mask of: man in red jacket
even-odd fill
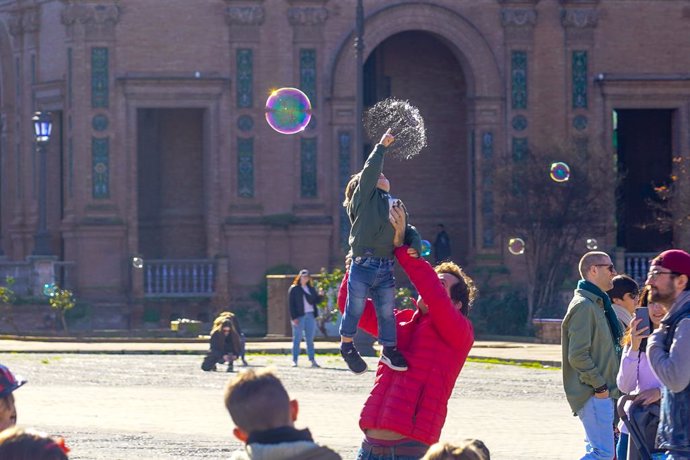
[[[395,249],[395,256],[419,293],[416,310],[400,310],[395,313],[399,350],[408,361],[409,369],[404,373],[396,372],[379,363],[374,386],[362,409],[359,425],[365,436],[357,459],[378,460],[404,460],[421,458],[430,445],[438,441],[447,413],[447,402],[474,341],[473,330],[467,314],[478,292],[473,282],[458,265],[446,261],[433,268],[424,258],[416,258],[408,247],[400,246]],[[373,335],[377,333],[376,315],[372,302],[368,300],[358,326]],[[401,241],[400,235],[404,233],[405,223],[403,213],[391,211],[391,222],[396,230],[396,241]],[[338,302],[342,313],[347,295],[347,275],[340,286]]]

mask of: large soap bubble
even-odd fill
[[[570,168],[566,163],[562,162],[555,162],[551,164],[550,171],[550,176],[553,181],[560,183],[568,181],[570,177]]]
[[[265,116],[268,123],[274,130],[282,134],[294,134],[303,131],[307,126],[311,118],[311,104],[306,94],[296,88],[286,87],[273,91],[266,102],[265,112]]]
[[[418,109],[407,101],[389,98],[379,102],[366,111],[364,118],[364,126],[372,142],[378,142],[389,127],[396,141],[387,149],[390,154],[402,159],[408,159],[417,155],[427,144],[424,121]]]

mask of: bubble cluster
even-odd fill
[[[55,283],[45,283],[43,287],[43,294],[48,297],[52,297],[56,294],[58,289]]]
[[[303,131],[307,126],[311,118],[311,103],[305,93],[296,88],[285,87],[273,91],[266,101],[265,112],[265,116],[268,123],[274,130],[282,134],[294,134]]]
[[[143,268],[144,262],[144,260],[140,257],[133,257],[132,260],[132,266],[137,269],[139,269]]]
[[[426,257],[430,255],[431,253],[431,243],[427,240],[422,240],[421,243],[421,256]]]
[[[596,239],[592,238],[588,238],[587,240],[586,238],[586,246],[588,250],[597,250],[598,248],[598,243]]]
[[[427,144],[424,120],[420,113],[418,108],[412,105],[408,101],[391,98],[379,102],[366,111],[364,118],[364,126],[368,135],[373,143],[377,143],[389,128],[396,141],[387,149],[389,154],[402,159],[408,159],[418,155]]]
[[[525,243],[523,239],[519,238],[510,238],[508,242],[508,248],[509,252],[513,255],[520,255],[524,254],[525,250]]]
[[[553,162],[550,167],[550,176],[553,181],[560,183],[568,181],[570,177],[570,167],[566,163],[562,162]]]

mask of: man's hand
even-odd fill
[[[391,133],[391,129],[389,128],[383,135],[379,143],[383,145],[385,147],[389,147],[395,140],[394,136]]]
[[[297,319],[292,319],[292,323],[294,326],[298,326],[299,322],[299,320]]]
[[[403,246],[406,225],[405,221],[406,217],[405,213],[402,208],[397,206],[393,206],[390,210],[389,215],[389,219],[394,229],[394,236],[393,243],[395,247]]]
[[[416,249],[415,249],[411,247],[407,250],[408,255],[409,255],[414,258],[419,258],[419,254]]]

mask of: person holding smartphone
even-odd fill
[[[636,395],[634,403],[646,406],[660,401],[662,384],[651,369],[646,353],[647,339],[652,330],[656,329],[667,312],[666,307],[660,303],[650,302],[651,293],[649,286],[645,286],[640,296],[639,305],[623,338],[624,347],[619,371],[617,377],[617,385],[621,392]],[[622,420],[619,425],[621,434],[617,447],[617,460],[635,460],[640,458],[635,445],[629,441],[629,434]],[[630,405],[626,405],[625,412],[629,413]],[[655,446],[651,445],[650,450]]]

